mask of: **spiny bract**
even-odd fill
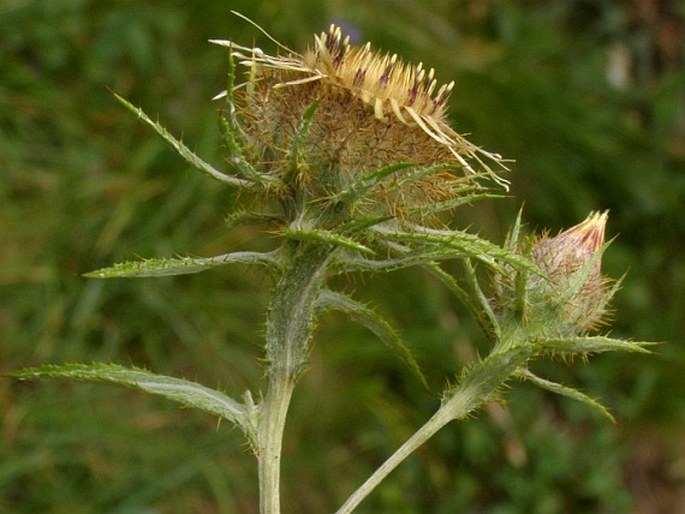
[[[455,83],[445,84],[438,88],[433,69],[402,63],[396,55],[385,55],[371,50],[370,43],[360,47],[352,46],[339,27],[331,26],[328,32],[315,36],[314,46],[301,55],[284,47],[286,55],[271,56],[256,48],[247,48],[228,41],[216,40],[212,42],[229,47],[232,55],[240,64],[248,68],[247,81],[236,86],[231,96],[248,158],[263,173],[276,177],[296,188],[299,196],[314,202],[333,198],[352,187],[363,177],[397,163],[412,163],[400,171],[388,175],[366,196],[351,207],[364,213],[404,217],[439,202],[447,202],[458,197],[476,176],[487,175],[506,188],[506,183],[489,168],[485,161],[491,161],[503,167],[501,158],[480,149],[455,132],[446,121],[446,103]],[[314,110],[303,137],[303,120],[312,106]]]

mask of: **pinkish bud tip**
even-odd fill
[[[572,272],[583,266],[604,243],[605,235],[605,228],[608,217],[608,211],[601,213],[592,211],[585,220],[552,238],[545,237],[536,244],[533,249],[533,259],[553,276],[559,272],[563,274]],[[600,272],[601,262],[597,261],[596,273]]]
[[[582,245],[590,255],[597,250],[604,244],[605,234],[605,228],[608,217],[608,210],[602,213],[596,212],[591,212],[585,220],[562,233],[557,237],[567,239],[579,246]]]
[[[583,284],[571,286],[577,272],[589,263],[595,253],[604,245],[606,224],[609,212],[593,212],[582,222],[562,232],[554,237],[544,236],[533,245],[532,257],[541,270],[546,273],[554,285],[550,287],[547,282],[534,280],[529,286],[546,298],[545,302],[552,304],[558,301],[564,302],[555,323],[561,323],[576,334],[585,332],[597,326],[605,313],[608,300],[606,285],[608,280],[601,275],[601,258],[597,259],[583,280]],[[563,291],[570,286],[575,290],[572,298],[563,299]]]

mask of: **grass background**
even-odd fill
[[[334,20],[359,39],[436,68],[439,82],[457,81],[450,108],[455,127],[475,142],[513,159],[512,198],[457,211],[456,220],[499,242],[522,202],[529,225],[556,231],[581,221],[591,209],[610,209],[609,236],[620,236],[605,255],[605,270],[614,277],[630,271],[615,302],[614,335],[667,342],[652,357],[608,355],[583,363],[546,365],[545,373],[603,399],[620,421],[615,427],[584,407],[548,395],[523,384],[513,384],[506,410],[493,406],[471,421],[448,427],[392,475],[360,508],[359,513],[682,513],[685,472],[685,349],[685,128],[684,7],[666,0],[505,2],[493,0],[261,1],[142,2],[69,0],[5,0],[0,3],[0,373],[35,364],[99,360],[136,365],[222,387],[234,395],[259,385],[259,345],[268,279],[241,267],[176,278],[98,281],[81,278],[81,273],[137,256],[210,255],[263,243],[250,229],[226,232],[221,221],[232,205],[231,192],[194,171],[114,100],[109,89],[144,107],[210,161],[222,165],[215,106],[209,99],[224,86],[226,67],[224,51],[207,43],[208,38],[225,38],[271,50],[274,46],[249,25],[228,13],[233,8],[254,19],[286,45],[301,50]],[[238,432],[203,414],[180,409],[162,400],[111,387],[42,382],[27,384],[0,379],[0,513],[257,513],[256,467]],[[309,372],[297,390],[285,437],[284,512],[333,512],[359,483],[435,409],[438,399],[424,391],[386,348],[340,317],[328,316],[318,333]],[[403,328],[436,393],[483,345],[475,325],[443,288],[416,270],[384,276],[362,277],[341,285],[374,304]]]

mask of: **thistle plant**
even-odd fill
[[[261,514],[280,513],[280,464],[283,432],[293,391],[306,369],[315,329],[323,312],[338,310],[360,323],[402,358],[412,373],[425,385],[420,367],[397,330],[370,307],[331,287],[331,279],[342,274],[381,273],[419,266],[437,278],[468,307],[492,345],[488,355],[464,369],[443,392],[441,406],[337,511],[348,514],[407,456],[449,422],[466,418],[487,401],[502,400],[505,385],[512,379],[527,380],[547,390],[585,402],[610,417],[602,405],[579,391],[534,375],[527,366],[533,360],[550,356],[573,357],[608,351],[646,352],[646,344],[590,334],[605,321],[609,301],[620,285],[601,275],[601,260],[607,214],[592,213],[584,222],[554,237],[524,235],[520,213],[502,246],[449,225],[454,209],[501,196],[507,187],[505,162],[498,154],[487,152],[458,134],[447,121],[447,102],[455,83],[438,86],[432,69],[404,63],[396,55],[382,54],[366,46],[355,46],[335,26],[314,38],[313,46],[301,55],[281,45],[277,56],[221,39],[211,41],[228,49],[228,78],[219,119],[226,155],[227,171],[215,169],[130,102],[118,96],[118,100],[158,133],[192,166],[234,190],[240,202],[228,218],[228,227],[253,222],[263,236],[278,241],[275,251],[243,251],[203,258],[187,257],[159,258],[123,263],[86,274],[91,278],[150,277],[195,273],[236,263],[260,266],[272,279],[263,343],[264,380],[260,390],[231,394],[141,369],[103,363],[53,365],[21,370],[13,375],[21,379],[46,377],[117,383],[152,393],[213,414],[241,429],[258,464]],[[458,279],[442,268],[445,260],[461,263],[464,278]]]

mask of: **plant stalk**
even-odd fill
[[[412,453],[435,434],[439,430],[453,419],[450,412],[446,408],[442,407],[418,430],[378,468],[347,500],[335,514],[349,514],[360,504],[363,499],[404,460]]]
[[[364,498],[404,460],[413,452],[451,421],[463,419],[492,397],[495,392],[530,358],[532,351],[529,346],[515,346],[505,353],[492,353],[482,361],[472,367],[457,386],[447,393],[447,398],[433,416],[420,428],[394,453],[349,497],[335,514],[349,514],[359,505]]]
[[[280,465],[282,450],[282,439],[287,413],[295,384],[284,372],[276,376],[271,376],[269,380],[269,389],[263,405],[264,410],[260,419],[258,458],[259,487],[260,495],[260,514],[280,514]]]
[[[267,392],[262,404],[257,435],[257,450],[260,498],[260,514],[280,514],[280,469],[283,433],[291,397],[298,378],[306,366],[308,355],[308,345],[313,331],[316,306],[320,291],[325,278],[328,259],[331,254],[331,247],[295,245],[290,256],[290,263],[278,281],[273,291],[266,322],[266,360],[269,364]]]

